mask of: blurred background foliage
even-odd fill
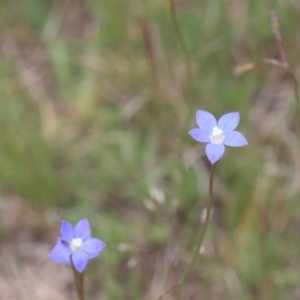
[[[74,223],[85,216],[91,221],[94,235],[108,244],[100,258],[89,263],[86,284],[88,299],[158,299],[160,293],[179,279],[191,258],[194,244],[201,228],[207,198],[209,165],[204,152],[205,146],[194,141],[187,133],[194,126],[196,109],[208,110],[218,117],[227,112],[239,111],[242,116],[238,129],[247,136],[249,146],[240,149],[229,148],[217,167],[213,217],[204,244],[203,253],[185,287],[182,299],[300,299],[299,249],[300,141],[296,122],[293,83],[284,70],[269,66],[262,66],[239,77],[232,72],[236,66],[266,58],[278,59],[278,51],[270,20],[270,10],[277,10],[288,60],[299,78],[299,49],[300,3],[296,0],[203,0],[175,0],[178,20],[190,57],[190,71],[172,21],[169,1],[157,0],[52,0],[0,1],[1,46],[0,73],[0,221],[1,299],[67,299],[72,293],[72,276],[67,267],[54,264],[47,259],[59,231],[61,218]],[[171,292],[162,299],[173,299]]]

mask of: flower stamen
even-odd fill
[[[80,238],[77,238],[73,239],[70,243],[70,248],[73,249],[71,250],[75,252],[81,250],[82,244],[82,239]]]
[[[211,135],[210,136],[210,140],[212,144],[222,144],[225,138],[223,131],[223,130],[216,126],[214,126],[213,129],[213,131]]]

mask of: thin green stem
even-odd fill
[[[279,61],[272,59],[265,58],[258,62],[257,65],[258,66],[262,63],[268,64],[277,67],[284,69],[290,76],[291,77],[293,82],[295,99],[296,109],[296,117],[297,119],[298,129],[300,132],[300,102],[299,87],[300,89],[299,83],[296,76],[291,67],[285,65],[280,62],[282,61]]]
[[[300,105],[299,88],[299,84],[297,79],[287,60],[283,45],[278,18],[276,11],[271,11],[270,14],[271,14],[272,26],[275,38],[277,42],[277,46],[280,59],[279,61],[280,63],[279,65],[286,70],[292,78],[294,87],[294,91],[296,103],[296,114],[298,126],[298,130],[300,131]]]
[[[79,283],[80,299],[80,300],[84,300],[85,296],[84,298],[84,272],[80,272],[82,273],[78,273],[79,281],[78,279]]]
[[[177,36],[182,51],[185,57],[186,65],[187,78],[190,83],[192,83],[192,78],[191,63],[191,59],[182,33],[180,28],[176,12],[175,0],[170,0],[170,9],[172,20]]]
[[[200,249],[205,236],[207,230],[210,217],[213,199],[213,182],[214,174],[216,166],[216,162],[215,164],[213,164],[210,172],[209,183],[209,191],[208,204],[206,212],[206,216],[203,228],[202,229],[198,243],[195,251],[191,261],[188,266],[180,282],[179,288],[176,299],[178,300],[180,299],[183,286],[187,278],[197,259],[199,255]]]
[[[84,274],[83,272],[81,273],[77,271],[73,263],[72,256],[71,259],[71,265],[73,273],[75,284],[76,291],[78,299],[79,300],[84,300],[84,282],[83,277],[84,279]]]
[[[300,104],[299,87],[299,83],[293,71],[289,69],[288,70],[288,71],[292,78],[294,87],[294,92],[296,104],[296,111],[298,127],[298,130],[300,130]]]

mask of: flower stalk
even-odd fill
[[[264,58],[256,62],[247,63],[236,67],[234,70],[235,75],[238,76],[255,69],[259,67],[263,64],[267,64],[284,69],[291,78],[293,83],[296,110],[296,114],[298,129],[300,132],[300,98],[299,91],[300,85],[295,73],[287,60],[284,48],[281,34],[280,29],[278,17],[275,11],[271,11],[270,16],[271,14],[272,27],[275,38],[277,43],[277,47],[279,59],[268,58]]]
[[[299,84],[296,76],[289,64],[286,57],[285,51],[283,45],[279,22],[277,14],[275,11],[271,11],[270,14],[271,15],[272,27],[275,38],[277,42],[277,47],[280,60],[280,67],[281,67],[287,70],[287,71],[291,77],[293,82],[295,99],[296,105],[296,114],[298,126],[299,131],[300,129],[300,105],[299,88]]]
[[[75,284],[76,292],[77,294],[78,300],[84,300],[84,272],[81,272],[81,273],[77,271],[73,263],[72,257],[70,257],[71,261],[71,265],[73,273]]]
[[[208,203],[207,207],[205,220],[204,225],[201,232],[196,249],[192,258],[192,259],[183,275],[179,285],[179,287],[176,300],[179,300],[181,296],[183,286],[195,263],[196,263],[205,235],[207,230],[211,212],[213,199],[213,183],[214,175],[217,163],[213,163],[211,169],[209,179],[209,192]]]

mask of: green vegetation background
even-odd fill
[[[196,142],[186,133],[195,126],[196,109],[208,110],[218,117],[227,112],[239,111],[242,116],[238,129],[248,138],[249,146],[238,149],[229,147],[217,167],[213,218],[204,245],[204,251],[187,283],[183,299],[300,299],[299,225],[300,221],[300,141],[295,120],[295,109],[292,81],[284,71],[275,67],[262,66],[237,78],[233,73],[234,67],[266,57],[278,59],[277,45],[271,28],[270,11],[277,10],[287,56],[298,77],[300,61],[299,51],[300,1],[245,0],[241,1],[204,0],[176,1],[179,24],[190,55],[191,73],[172,22],[169,1],[161,0],[44,1],[44,0],[1,1],[0,116],[0,175],[2,214],[10,214],[5,208],[16,197],[36,219],[27,229],[34,232],[28,238],[46,244],[50,252],[62,218],[74,223],[86,216],[93,226],[93,234],[107,243],[107,247],[98,259],[89,264],[86,282],[88,299],[158,299],[160,293],[179,279],[192,255],[193,246],[201,227],[201,214],[206,204],[209,166],[204,154],[205,145]],[[19,236],[8,232],[2,215],[0,224],[3,247],[9,242],[13,247],[12,254],[22,267],[28,263],[18,251]],[[67,293],[67,287],[59,287],[61,294]],[[57,271],[67,267],[55,265]]]

